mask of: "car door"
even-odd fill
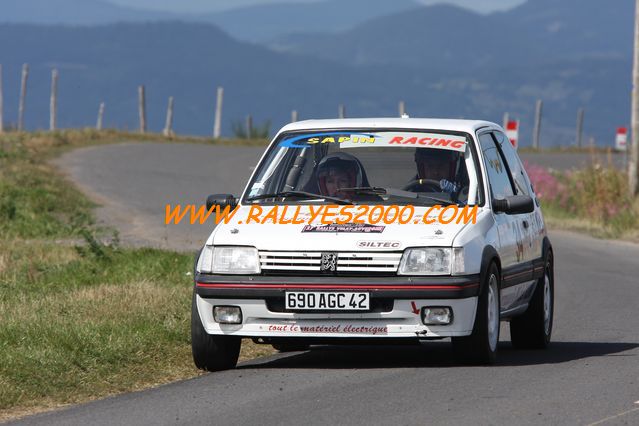
[[[501,303],[502,313],[516,308],[528,286],[520,286],[529,282],[532,273],[524,257],[524,249],[525,235],[523,230],[524,214],[508,215],[504,213],[498,213],[494,215],[501,247],[497,250],[501,260],[502,273],[501,288]],[[479,135],[479,139],[489,184],[489,196],[493,199],[502,199],[516,194],[515,185],[503,153],[492,131],[487,131]]]
[[[515,195],[525,195],[534,197],[528,180],[521,162],[516,152],[507,136],[503,133],[499,131],[494,131],[493,133],[506,162],[513,181],[515,191]],[[530,262],[541,257],[541,242],[539,239],[539,231],[535,229],[538,222],[535,218],[536,211],[524,214],[517,215],[521,223],[521,229],[523,237],[523,257],[522,261]]]

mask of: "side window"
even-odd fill
[[[493,198],[498,199],[502,199],[506,197],[514,195],[514,192],[506,164],[494,141],[493,137],[490,133],[486,133],[479,136],[479,139],[488,175],[489,184]]]
[[[515,150],[506,135],[500,132],[494,132],[496,139],[500,146],[512,175],[517,192],[517,195],[530,195],[530,190],[522,164]]]

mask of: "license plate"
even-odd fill
[[[343,292],[285,292],[286,309],[293,310],[369,310],[370,300],[369,293]]]

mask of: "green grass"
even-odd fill
[[[190,319],[192,254],[150,249],[119,248],[114,230],[96,228],[92,211],[94,205],[46,161],[69,148],[134,140],[159,140],[159,136],[85,130],[50,133],[11,133],[0,136],[0,420],[121,392],[135,390],[197,375],[190,355]],[[244,342],[241,360],[272,353],[272,348]],[[177,142],[220,143],[237,143],[233,141],[189,140],[181,139]],[[243,141],[242,144],[264,144],[264,141]]]

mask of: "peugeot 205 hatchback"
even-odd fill
[[[464,361],[487,364],[495,362],[501,321],[509,321],[512,344],[520,348],[545,348],[550,340],[553,323],[553,253],[537,198],[519,158],[500,125],[482,121],[397,118],[320,120],[293,123],[283,127],[266,150],[241,196],[221,194],[209,196],[207,206],[233,209],[234,214],[215,228],[197,257],[192,305],[192,351],[196,367],[210,371],[235,367],[243,337],[271,345],[282,351],[306,349],[313,344],[365,342],[389,343],[451,338],[454,353]],[[474,212],[473,220],[460,220],[456,211]]]

